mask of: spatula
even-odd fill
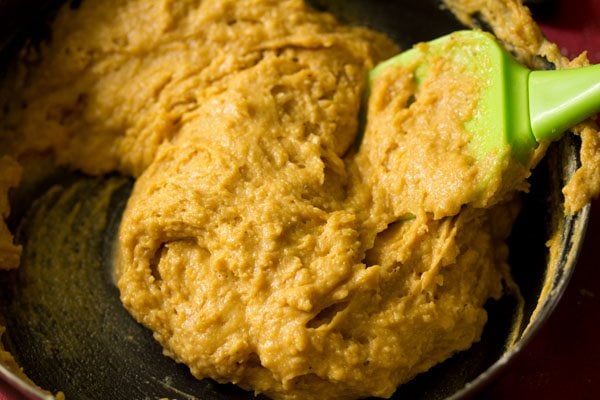
[[[424,44],[418,45],[378,65],[370,74],[371,82],[390,66],[413,66],[417,86],[426,79],[430,60],[440,57],[448,58],[452,63],[459,63],[484,84],[477,102],[473,119],[466,123],[465,128],[471,134],[470,149],[477,160],[488,157],[490,153],[506,154],[500,150],[510,145],[513,159],[526,165],[538,143],[559,139],[566,130],[600,111],[600,64],[581,68],[545,71],[531,71],[517,62],[496,40],[491,34],[481,31],[469,30],[455,32]]]

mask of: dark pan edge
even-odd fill
[[[0,361],[0,380],[8,385],[10,389],[14,389],[17,393],[8,393],[9,395],[8,399],[13,400],[22,400],[18,397],[14,397],[14,395],[20,395],[31,400],[55,400],[54,396],[36,387],[32,384],[25,381],[19,377],[9,369]]]
[[[546,272],[554,275],[551,286],[541,305],[532,316],[520,338],[493,364],[476,378],[445,400],[457,400],[470,398],[478,393],[501,374],[512,360],[526,347],[548,320],[564,294],[567,288],[577,263],[582,248],[590,217],[591,207],[591,202],[588,202],[579,212],[571,216],[565,215],[561,224],[557,229],[561,231],[560,252],[556,261],[555,271],[551,269],[548,263]],[[562,165],[562,174],[563,186],[580,166],[579,157],[580,143],[574,140],[572,135],[568,135],[560,141],[560,154]],[[544,294],[540,293],[540,297]]]

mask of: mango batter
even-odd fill
[[[479,90],[479,83],[446,65],[430,75],[431,83],[417,93],[410,69],[390,69],[374,82],[367,111],[368,123],[358,151],[354,146],[368,69],[399,51],[385,36],[365,29],[342,26],[329,15],[315,12],[298,0],[220,0],[186,1],[111,0],[102,2],[84,1],[78,9],[62,8],[53,26],[52,42],[23,53],[24,67],[14,73],[2,95],[5,106],[0,133],[9,178],[0,181],[0,196],[18,183],[18,161],[24,163],[32,154],[50,153],[58,164],[96,175],[116,171],[138,177],[121,224],[117,273],[123,304],[138,321],[151,329],[167,355],[189,366],[194,376],[233,383],[276,399],[351,399],[369,396],[390,396],[396,387],[478,340],[486,320],[485,301],[502,296],[504,279],[509,281],[505,240],[518,208],[510,201],[515,190],[524,189],[530,165],[516,169],[514,182],[497,181],[488,196],[463,185],[479,175],[463,145],[468,139],[462,127],[473,111],[469,95]],[[9,233],[0,226],[0,260],[5,268],[17,265],[19,248],[11,244]],[[438,100],[449,89],[461,94],[447,102]],[[0,203],[3,218],[9,213],[7,203]]]

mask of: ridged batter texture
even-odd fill
[[[394,49],[385,39],[367,31],[339,26],[293,2],[245,6],[237,4],[224,12],[222,2],[206,2],[197,15],[210,15],[201,30],[235,29],[225,46],[232,60],[249,60],[221,75],[209,65],[194,76],[219,76],[197,93],[194,109],[182,115],[176,138],[161,146],[154,160],[139,178],[123,219],[120,237],[119,285],[125,305],[137,319],[152,329],[168,354],[191,367],[192,374],[231,383],[281,399],[336,399],[391,395],[397,386],[477,340],[487,317],[482,305],[491,297],[500,297],[508,222],[496,230],[490,210],[469,208],[457,213],[474,196],[460,184],[476,176],[471,156],[461,153],[462,125],[470,111],[469,90],[477,90],[477,81],[466,86],[463,75],[418,94],[410,83],[411,71],[392,71],[374,86],[367,127],[358,155],[353,150],[368,70],[379,57]],[[460,85],[466,93],[450,104],[433,105],[432,97]],[[446,131],[423,125],[423,111],[437,106],[440,124],[453,124]],[[409,96],[417,96],[411,109],[404,112],[404,130],[389,121],[404,110]],[[222,47],[223,43],[207,41],[201,46]],[[448,181],[448,172],[461,177]],[[435,169],[439,180],[427,175]]]

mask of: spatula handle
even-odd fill
[[[600,111],[600,64],[586,67],[562,70],[544,71],[532,71],[529,76],[529,97],[531,128],[537,142],[557,140],[566,130]]]

